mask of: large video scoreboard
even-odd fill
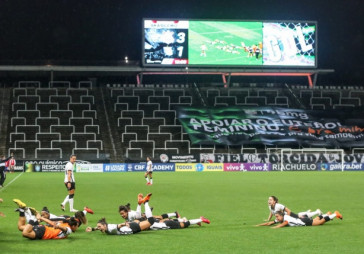
[[[185,20],[165,20],[143,19],[143,26],[144,39],[143,48],[143,64],[149,66],[263,66],[311,67],[316,67],[317,54],[317,22],[287,21],[261,22],[257,21]]]

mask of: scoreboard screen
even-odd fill
[[[159,20],[145,19],[143,29],[144,34],[143,53],[143,64],[149,66],[271,66],[316,67],[316,22],[270,22],[248,21],[218,21],[196,20]]]

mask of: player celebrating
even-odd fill
[[[19,211],[18,229],[22,232],[23,237],[31,239],[40,239],[44,240],[49,239],[59,239],[66,238],[70,234],[78,229],[78,223],[75,218],[71,217],[66,223],[57,223],[49,220],[45,218],[41,217],[39,213],[37,213],[37,220],[42,221],[48,224],[47,226],[43,225],[26,224],[26,220],[24,210],[26,208],[26,204],[20,201],[21,200],[14,199],[14,202],[20,207],[15,211]]]
[[[152,169],[153,164],[149,156],[146,158],[147,162],[147,171],[144,176],[145,176],[146,182],[147,180],[147,185],[152,185],[153,183],[152,175],[153,171],[153,167]],[[148,178],[149,175],[149,180]]]
[[[201,51],[200,56],[206,57],[206,53],[207,47],[205,44],[202,44],[200,47]]]
[[[278,203],[278,198],[274,196],[270,196],[268,199],[268,206],[270,213],[268,218],[267,221],[270,221],[273,215],[274,215],[278,212],[283,212],[283,213],[291,216],[292,217],[297,218],[310,217],[310,218],[317,215],[322,215],[322,213],[320,209],[315,210],[317,211],[312,212],[309,210],[305,212],[301,212],[297,214],[294,213],[288,208],[282,204]]]
[[[276,224],[276,223],[280,223],[280,224],[272,228],[279,228],[287,226],[317,226],[322,225],[329,221],[334,219],[335,217],[341,219],[342,221],[343,217],[338,210],[333,213],[329,212],[328,212],[313,219],[308,217],[304,218],[295,218],[286,214],[286,215],[282,212],[277,212],[276,215],[276,220],[261,224],[257,225],[258,226],[268,226]]]
[[[73,208],[74,202],[75,185],[74,170],[76,158],[76,155],[71,155],[70,157],[70,161],[66,164],[65,169],[65,177],[64,182],[66,187],[68,191],[68,194],[64,200],[61,204],[61,208],[63,212],[65,210],[65,206],[69,201],[70,211],[71,212],[77,212],[77,210]]]

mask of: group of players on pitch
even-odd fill
[[[298,213],[298,214],[294,213],[288,208],[282,204],[278,203],[278,198],[274,196],[270,196],[268,199],[268,207],[270,212],[269,216],[266,223],[259,224],[255,226],[270,226],[280,223],[272,228],[279,228],[287,226],[315,226],[322,225],[331,220],[335,218],[343,219],[343,217],[339,211],[332,213],[329,211],[324,214],[322,212],[320,209],[314,211],[308,210],[307,211]],[[274,214],[276,219],[272,222],[271,219]]]
[[[89,232],[98,230],[104,233],[112,235],[125,235],[138,233],[145,230],[176,229],[186,228],[196,224],[200,226],[204,223],[210,224],[210,221],[202,216],[198,219],[187,220],[186,218],[181,218],[178,212],[168,213],[153,217],[152,210],[148,204],[152,194],[150,193],[143,198],[143,194],[138,194],[138,205],[136,211],[130,210],[130,204],[119,206],[119,213],[126,221],[120,224],[109,224],[104,217],[98,221],[96,227],[87,227],[85,232]],[[17,212],[19,212],[18,227],[24,237],[35,240],[36,239],[42,240],[49,239],[61,239],[65,238],[73,232],[77,231],[82,224],[87,224],[86,214],[89,213],[93,214],[93,211],[86,206],[83,211],[78,211],[72,216],[68,216],[64,215],[58,216],[51,214],[45,206],[40,213],[35,209],[26,205],[25,203],[18,199],[12,200],[18,205]],[[145,213],[141,213],[141,205],[144,204]],[[43,222],[47,225],[40,224]]]

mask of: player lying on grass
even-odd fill
[[[119,206],[119,214],[127,221],[131,222],[135,220],[145,220],[147,219],[145,215],[141,211],[141,204],[145,203],[144,202],[144,199],[151,195],[151,193],[147,194],[148,195],[144,198],[142,193],[138,194],[138,205],[136,211],[130,209],[130,204],[124,205]],[[177,211],[172,213],[169,213],[163,214],[159,216],[152,216],[155,218],[160,219],[164,219],[168,218],[175,217],[179,218],[180,217]]]
[[[317,215],[321,215],[322,213],[320,209],[318,209],[312,212],[309,210],[305,212],[301,212],[297,214],[294,213],[288,208],[282,204],[278,203],[278,198],[274,196],[270,196],[268,199],[268,207],[270,212],[269,215],[268,219],[265,221],[270,221],[273,215],[274,215],[278,212],[282,212],[291,216],[292,217],[296,218],[313,217]]]
[[[31,224],[27,224],[24,209],[26,208],[26,204],[16,199],[13,201],[20,207],[15,210],[19,212],[18,229],[22,232],[22,236],[33,240],[40,239],[38,240],[55,239],[61,239],[65,238],[70,234],[78,229],[79,222],[73,217],[72,217],[64,222],[54,222],[48,219],[41,217],[38,212],[36,215],[37,220],[43,222],[47,223],[47,225],[43,225],[39,224],[37,225]]]
[[[153,216],[149,204],[149,200],[152,195],[147,195],[143,201],[145,209],[145,213],[147,218],[147,220],[139,222],[135,221],[136,222],[127,222],[119,224],[107,224],[105,217],[98,221],[97,226],[93,228],[91,227],[86,228],[86,232],[90,232],[92,231],[99,230],[103,233],[114,235],[119,235],[134,234],[150,229],[170,229],[185,228],[192,224],[197,224],[202,222],[210,224],[210,221],[205,218],[201,217],[201,219],[194,220],[183,222],[173,221],[171,220],[163,222],[156,222],[156,220]]]
[[[42,211],[39,213],[36,209],[32,207],[26,207],[26,206],[23,208],[26,220],[27,223],[35,225],[39,224],[40,220],[37,217],[38,212],[42,218],[48,219],[48,220],[56,222],[64,222],[68,220],[73,217],[74,218],[75,218],[78,223],[79,228],[82,224],[87,224],[87,220],[86,215],[88,212],[92,214],[93,214],[93,212],[90,208],[86,207],[85,207],[83,211],[77,211],[73,216],[65,215],[56,216],[56,215],[50,213],[47,207],[43,207]],[[13,199],[16,204],[21,204],[25,205],[25,203],[17,199]]]
[[[270,226],[279,223],[281,223],[276,226],[272,228],[279,228],[287,226],[317,226],[322,225],[329,221],[334,219],[335,217],[341,219],[342,221],[343,217],[339,212],[340,211],[336,211],[332,214],[331,212],[327,212],[327,213],[314,218],[314,219],[306,217],[307,218],[295,218],[282,212],[277,212],[275,216],[276,216],[276,220],[264,223],[257,225],[258,226]]]

